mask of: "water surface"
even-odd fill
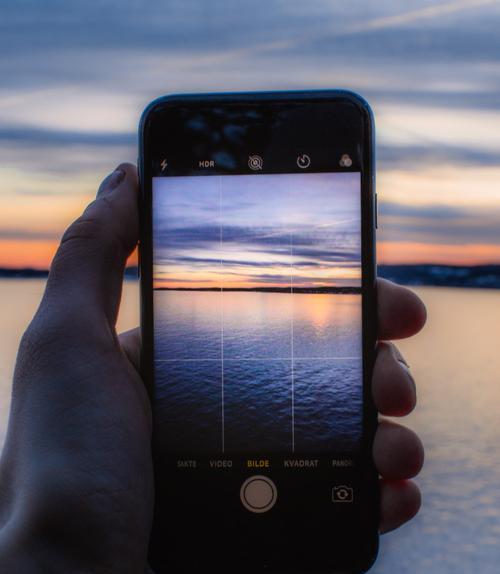
[[[166,451],[179,454],[232,453],[250,452],[255,453],[292,452],[297,453],[343,453],[355,450],[361,435],[362,400],[361,317],[361,298],[360,294],[192,291],[156,290],[154,294],[155,320],[155,366],[157,390],[156,416]]]
[[[404,422],[420,433],[426,448],[426,463],[417,481],[423,491],[423,507],[416,519],[395,532],[382,537],[380,557],[372,572],[376,574],[498,574],[500,559],[500,378],[500,291],[435,288],[417,288],[429,310],[428,323],[423,332],[410,340],[398,342],[418,381],[418,408]],[[0,281],[1,310],[0,319],[0,436],[3,441],[9,399],[11,375],[19,337],[36,307],[43,288],[43,280]],[[138,287],[130,281],[125,287],[125,301],[120,318],[121,328],[129,328],[137,323]],[[323,310],[318,309],[317,329],[321,328]]]

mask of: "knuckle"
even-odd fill
[[[76,240],[89,241],[100,237],[105,230],[102,218],[94,207],[95,203],[94,201],[87,209],[85,213],[75,220],[67,229],[64,233],[61,240],[61,247]]]
[[[13,399],[17,396],[20,389],[25,389],[29,382],[39,374],[40,369],[43,369],[44,358],[52,353],[47,351],[53,347],[54,340],[46,330],[41,331],[31,323],[23,334],[20,340],[14,373],[13,386]]]
[[[95,352],[95,349],[113,349],[115,345],[112,333],[90,317],[81,333],[73,328],[76,318],[69,314],[55,312],[51,309],[45,310],[43,304],[21,337],[18,349],[14,378],[17,387],[35,378],[36,379],[44,374],[53,373],[58,370],[74,369],[76,361],[81,354],[90,351]]]
[[[21,337],[18,352],[18,362],[25,363],[32,365],[38,361],[49,350],[66,344],[68,340],[64,333],[68,331],[66,322],[63,317],[58,318],[55,314],[52,319],[48,321],[41,316],[43,312],[39,311],[35,316]]]
[[[45,348],[58,338],[58,334],[49,328],[41,328],[36,316],[35,317],[23,334],[20,341],[19,350],[19,356],[25,357],[26,356],[32,359],[38,354],[40,348]]]
[[[84,263],[89,256],[97,254],[104,260],[109,260],[110,264],[121,262],[125,255],[125,250],[120,235],[113,222],[113,218],[107,217],[104,206],[110,207],[109,203],[104,197],[91,203],[83,214],[71,224],[63,234],[60,244],[51,266],[51,276],[57,275],[60,266],[75,261]]]

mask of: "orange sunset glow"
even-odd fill
[[[42,240],[21,241],[11,240],[0,240],[0,267],[15,269],[22,269],[27,268],[41,270],[49,269],[50,265],[59,245],[59,240],[52,240],[48,241]],[[137,265],[137,250],[135,250],[128,260],[128,265]]]
[[[377,245],[377,259],[380,264],[426,264],[431,263],[449,265],[479,265],[500,262],[500,245],[478,244],[455,245],[402,242],[388,242],[380,241]],[[50,241],[26,241],[0,240],[0,247],[1,260],[0,267],[11,268],[21,268],[48,269],[59,244],[58,240]],[[225,278],[224,285],[228,287],[242,287],[259,286],[254,282]],[[200,279],[199,286],[204,287],[213,287],[221,282],[220,275],[213,279]],[[155,280],[155,287],[167,287],[172,286],[167,277],[158,276]],[[137,256],[135,251],[128,261],[129,265],[137,265]],[[189,287],[187,280],[184,284],[176,283],[178,287]],[[349,275],[341,275],[340,278],[348,278]],[[335,280],[335,274],[330,277]],[[356,277],[359,275],[350,275],[350,277]],[[323,284],[319,281],[317,285]]]
[[[243,273],[237,268],[228,269],[227,264],[208,272],[195,272],[170,274],[162,270],[161,266],[154,270],[154,288],[184,289],[203,288],[215,289],[219,288],[230,289],[245,289],[269,287],[269,283],[255,278],[249,273]],[[339,287],[349,282],[358,283],[361,278],[361,271],[360,267],[352,268],[346,268],[333,266],[312,271],[306,274],[294,267],[292,275],[289,267],[266,267],[266,272],[276,276],[282,274],[283,280],[279,281],[273,281],[272,286],[282,288],[292,288],[296,286],[314,288],[334,286]]]
[[[466,266],[485,265],[500,262],[500,245],[482,244],[469,244],[461,245],[397,242],[388,242],[380,241],[377,246],[378,262],[384,264],[436,264]]]

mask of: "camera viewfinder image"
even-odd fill
[[[170,177],[158,177],[153,179],[154,371],[157,401],[155,414],[165,451],[175,454],[264,453],[326,453],[353,452],[360,441],[362,413],[361,254],[360,173],[353,172]]]

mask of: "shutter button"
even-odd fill
[[[240,496],[243,506],[248,510],[255,513],[262,513],[267,511],[273,507],[277,498],[277,490],[273,481],[268,477],[261,475],[256,475],[248,478],[243,482],[240,491]]]

